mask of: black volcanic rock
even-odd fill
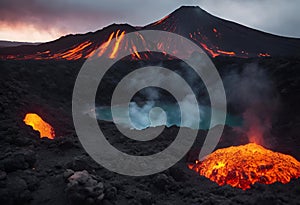
[[[96,180],[94,176],[89,174],[86,170],[75,172],[67,179],[68,182],[66,190],[68,197],[72,202],[74,204],[100,204],[103,199],[105,195],[104,192],[104,184],[100,181]]]
[[[11,154],[11,155],[6,156],[6,158],[2,161],[4,169],[9,172],[14,171],[20,169],[25,169],[33,167],[34,164],[36,160],[36,157],[34,152],[30,150],[23,150],[16,152]]]
[[[272,56],[282,56],[289,55],[291,56],[300,55],[300,39],[282,37],[270,34],[243,26],[239,24],[216,17],[210,14],[199,7],[183,6],[172,13],[162,20],[144,27],[146,29],[164,30],[173,32],[188,38],[192,34],[198,40],[195,42],[201,42],[205,44],[215,52],[218,53],[217,50],[226,51],[232,51],[236,53],[236,56],[254,57],[262,53],[267,53]]]
[[[82,185],[70,185],[67,179],[77,171],[87,170],[91,178],[104,184],[104,197],[101,203],[107,205],[150,204],[179,205],[202,204],[260,204],[270,200],[275,204],[299,204],[300,196],[300,179],[295,179],[286,184],[277,183],[269,185],[255,185],[250,189],[245,191],[228,186],[220,186],[195,172],[187,168],[188,155],[169,170],[151,176],[137,177],[132,177],[120,175],[105,169],[90,158],[82,147],[77,144],[78,140],[73,127],[71,105],[73,88],[81,63],[76,61],[0,61],[1,94],[0,101],[3,113],[0,117],[0,150],[1,154],[0,161],[20,162],[21,167],[13,167],[9,169],[0,166],[0,204],[40,204],[51,205],[74,204],[74,200],[82,199],[84,204],[95,202],[96,197],[89,197],[94,194],[99,196],[97,191],[91,191],[90,186]],[[299,135],[300,111],[298,107],[300,86],[299,81],[299,58],[269,58],[249,59],[227,58],[214,58],[215,63],[219,70],[231,70],[235,67],[241,67],[245,64],[256,62],[268,71],[274,78],[276,89],[285,91],[280,93],[283,99],[283,110],[278,116],[281,121],[274,125],[273,131],[278,143],[274,150],[294,156],[299,160],[300,154],[299,150],[300,139]],[[176,127],[171,127],[163,132],[160,140],[155,143],[146,145],[126,141],[110,123],[101,122],[100,127],[112,136],[111,144],[120,150],[130,153],[139,153],[160,152],[163,144],[169,144],[178,131]],[[24,113],[29,112],[39,112],[54,127],[58,134],[57,139],[45,141],[39,138],[39,134],[23,123]],[[241,137],[231,128],[226,126],[218,147],[228,146],[237,143],[243,143]],[[203,141],[206,131],[200,130],[196,141],[191,151],[198,151]],[[15,142],[15,137],[28,139],[33,143],[27,143],[27,140]],[[55,89],[51,88],[54,83]]]

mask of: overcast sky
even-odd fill
[[[183,5],[196,5],[212,14],[225,19],[231,20],[244,25],[278,35],[300,38],[300,0],[0,0],[0,40],[28,41],[39,42],[53,40],[63,35],[71,33],[83,33],[100,29],[112,23],[128,23],[135,26],[142,26],[158,20]]]

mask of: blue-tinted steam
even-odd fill
[[[169,127],[171,126],[186,127],[193,129],[197,128],[199,126],[200,129],[208,129],[215,126],[219,124],[218,119],[214,119],[211,125],[210,113],[211,115],[211,108],[207,106],[203,106],[199,107],[200,112],[200,116],[195,116],[193,110],[189,110],[189,105],[184,103],[184,101],[177,104],[169,104],[150,101],[141,106],[137,105],[135,102],[131,102],[129,106],[129,114],[131,122],[127,120],[126,110],[126,106],[108,107],[97,107],[95,111],[96,116],[98,120],[112,121],[112,116],[111,109],[115,109],[117,115],[115,121],[119,124],[127,128],[140,130],[145,129],[151,127],[161,126],[165,126]],[[239,117],[231,115],[227,115],[226,123],[225,124],[233,127],[242,125],[242,119]],[[188,115],[187,121],[181,121],[181,115],[179,105],[180,104],[183,110],[183,114]],[[200,117],[200,124],[197,126],[194,122],[196,121],[194,117]],[[157,110],[157,107],[162,108]]]

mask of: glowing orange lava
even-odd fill
[[[114,36],[114,33],[116,32],[112,32],[109,37],[107,41],[102,44],[99,48],[99,51],[98,56],[100,57],[101,56],[106,52],[107,48],[109,45]]]
[[[115,58],[117,54],[119,47],[120,44],[124,37],[125,33],[125,31],[124,31],[119,35],[120,30],[118,30],[116,34],[116,41],[112,52],[110,56],[111,59]]]
[[[257,182],[264,184],[271,184],[275,182],[288,183],[293,178],[298,178],[300,175],[300,162],[293,157],[292,156],[272,151],[254,143],[250,143],[245,145],[228,147],[228,148],[219,149],[207,156],[203,161],[188,165],[189,168],[217,183],[220,185],[228,184],[234,187],[240,188],[244,190],[251,188],[251,185]]]
[[[259,53],[258,56],[261,57],[270,57],[271,55],[267,53]]]
[[[135,45],[132,46],[133,52],[138,59],[141,59],[141,57],[137,51],[137,49]]]
[[[32,113],[27,113],[25,117],[23,121],[24,121],[26,125],[28,125],[32,126],[33,129],[40,132],[40,138],[46,137],[50,139],[54,139],[55,135],[55,133],[53,127],[42,119],[41,117],[36,114]]]
[[[209,48],[206,44],[202,43],[199,44],[202,46],[203,50],[204,49],[214,58],[220,55],[220,54],[216,52],[212,49]]]
[[[237,54],[235,52],[231,51],[226,51],[218,50],[216,51],[220,54],[222,54],[230,56],[234,56]]]
[[[82,52],[84,49],[92,44],[93,43],[88,41],[86,42],[85,42],[81,44],[80,44],[72,49],[69,50],[61,54],[61,58],[63,58],[69,60],[76,60],[81,58],[82,56]]]
[[[154,23],[153,25],[157,25],[162,23],[164,21],[170,16],[168,15],[163,18]]]

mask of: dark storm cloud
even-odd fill
[[[55,31],[60,31],[60,33],[79,33],[97,30],[112,23],[128,23],[134,25],[145,25],[155,21],[163,17],[182,5],[197,5],[217,16],[235,21],[245,25],[276,34],[290,36],[296,36],[300,37],[300,18],[298,10],[300,7],[300,1],[294,0],[285,1],[275,0],[246,0],[242,1],[234,0],[179,0],[175,1],[135,0],[88,0],[84,1],[74,0],[0,0],[0,31],[6,28],[2,25],[18,28],[19,25],[27,25],[36,29],[41,29],[47,32]]]
[[[9,25],[13,25],[17,26],[20,24],[26,24],[31,25],[37,28],[46,29],[53,27],[55,27],[59,30],[63,30],[67,32],[83,32],[103,26],[102,24],[114,18],[124,18],[122,13],[117,12],[117,8],[114,12],[103,6],[102,9],[98,9],[90,4],[84,4],[78,1],[71,1],[63,0],[65,1],[54,0],[50,1],[38,0],[28,0],[24,1],[12,0],[2,0],[0,3],[0,21],[5,22]]]
[[[271,33],[279,35],[294,37],[300,37],[300,14],[299,10],[300,6],[300,0],[286,0],[288,1],[280,0],[225,0],[200,0],[199,4],[203,8],[211,13],[220,17],[240,23],[244,25]]]
[[[53,0],[49,1],[43,0],[28,0],[24,1],[20,0],[0,0],[0,21],[15,25],[27,23],[38,28],[56,27],[61,30],[72,32],[85,32],[101,28],[112,23],[129,23],[135,25],[143,25],[152,22],[161,18],[185,3],[184,1],[179,1],[176,3],[164,1],[156,4],[152,1],[146,0],[141,1],[139,0],[106,0],[96,1],[88,0],[84,1],[74,0]]]

